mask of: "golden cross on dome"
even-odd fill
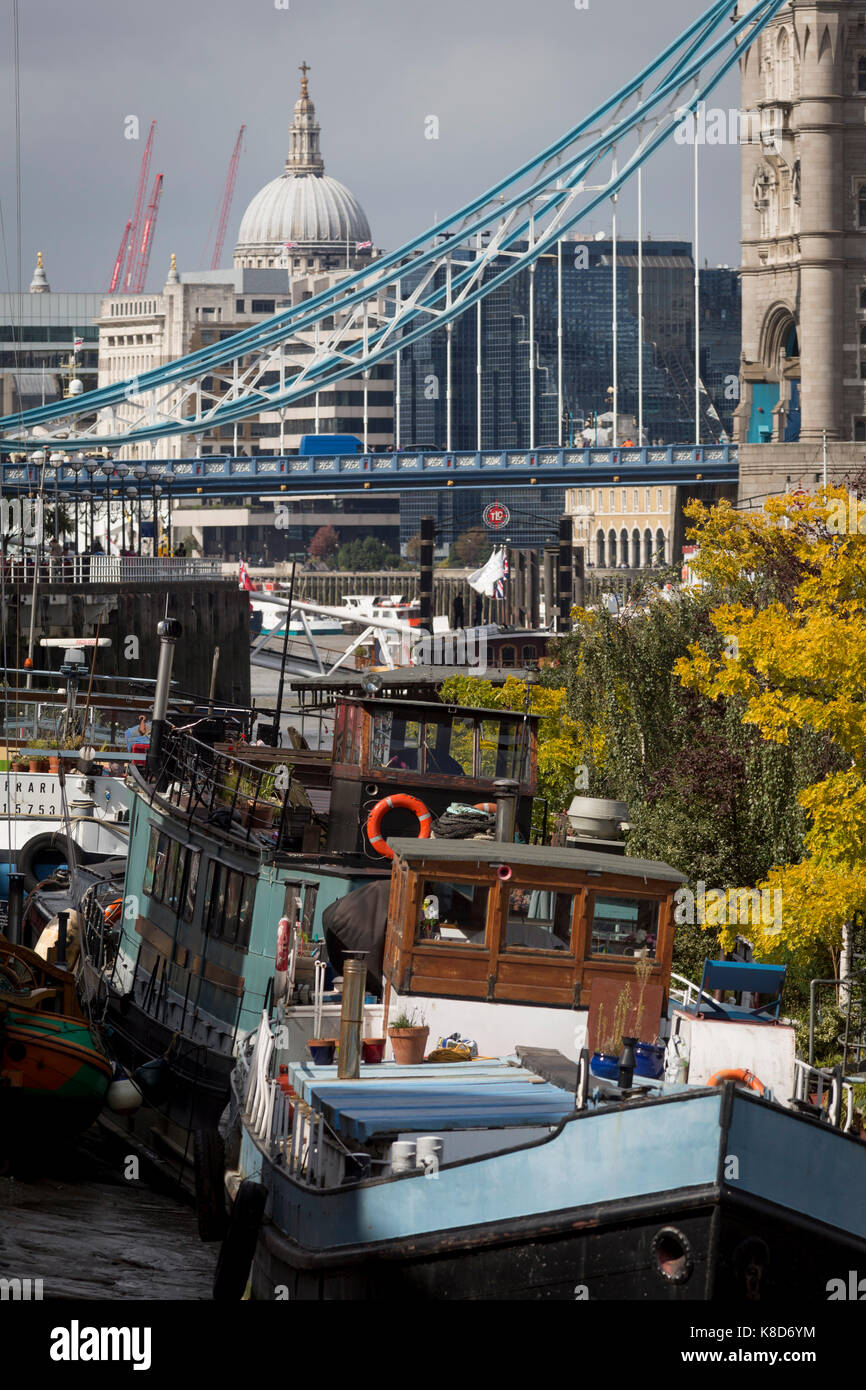
[[[311,70],[310,66],[304,60],[298,69],[302,72],[301,93],[302,97],[308,97],[308,85],[307,72]]]

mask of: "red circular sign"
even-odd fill
[[[483,519],[486,524],[492,527],[500,527],[506,525],[510,519],[510,513],[508,508],[502,503],[495,501],[487,506],[484,510],[483,515]]]

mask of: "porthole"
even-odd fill
[[[654,1236],[652,1247],[656,1270],[660,1277],[666,1282],[678,1285],[685,1284],[691,1276],[694,1266],[691,1248],[687,1238],[681,1231],[672,1227],[663,1227]]]

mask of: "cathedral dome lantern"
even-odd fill
[[[339,181],[325,174],[319,141],[320,128],[308,86],[308,64],[301,64],[301,93],[295,105],[289,133],[289,151],[283,174],[267,184],[252,198],[241,221],[233,262],[236,267],[269,267],[292,266],[299,273],[345,265],[347,256],[354,261],[358,254],[369,256],[371,233],[364,211],[352,193]]]

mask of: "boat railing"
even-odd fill
[[[714,1004],[715,1000],[709,995],[702,991],[697,984],[672,971],[670,977],[669,995],[677,1000],[688,1010],[693,1009],[701,998],[705,998]]]
[[[277,1053],[277,1038],[267,1012],[263,1010],[247,1072],[244,1105],[244,1122],[253,1136],[273,1161],[299,1180],[314,1186],[323,1186],[325,1181],[326,1131],[337,1147],[348,1152],[326,1124],[323,1114],[296,1096],[287,1094],[272,1074]]]
[[[810,1103],[826,1113],[830,1123],[848,1133],[855,1130],[855,1111],[854,1082],[845,1078],[840,1066],[832,1069],[816,1067],[798,1059],[794,1059],[795,1079],[794,1101],[803,1104]],[[844,1099],[846,1109],[844,1125],[842,1121],[842,1103]]]
[[[160,767],[156,771],[156,781],[162,788],[161,797],[191,820],[204,819],[247,843],[256,835],[265,834],[278,846],[299,835],[312,816],[309,807],[291,805],[289,750],[255,749],[254,755],[262,754],[260,761],[247,760],[237,750],[219,751],[195,738],[188,728],[168,730],[160,748]]]

